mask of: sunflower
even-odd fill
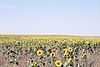
[[[37,52],[37,56],[42,56],[43,52],[40,48],[39,50],[37,50],[36,54]]]
[[[70,54],[68,52],[64,52],[63,56],[66,57]]]
[[[85,41],[85,44],[89,44],[89,41]]]
[[[33,66],[36,67],[37,63],[38,62],[33,62]]]
[[[70,47],[66,48],[68,49],[68,52],[72,52],[74,50]]]
[[[73,59],[71,58],[68,59],[68,64],[73,62]]]
[[[58,59],[55,63],[56,67],[61,67],[62,66],[62,62],[59,60]]]
[[[55,57],[55,53],[53,51],[50,55],[51,57]]]
[[[64,53],[68,51],[66,47],[64,50]]]
[[[69,53],[67,48],[65,48],[63,53],[63,57],[67,57]]]
[[[86,59],[87,58],[87,54],[85,52],[82,56],[83,59]]]

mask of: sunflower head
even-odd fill
[[[89,41],[85,41],[85,44],[89,44]]]
[[[56,67],[61,67],[62,66],[62,62],[59,60],[58,59],[55,63]]]
[[[68,57],[69,53],[68,52],[64,52],[63,56],[66,57]]]
[[[86,59],[87,58],[87,54],[85,52],[82,56],[83,59]]]
[[[33,66],[36,67],[37,63],[38,62],[33,62]]]
[[[49,55],[52,57],[55,57],[55,52],[53,52]]]
[[[72,57],[71,59],[70,57],[68,60],[68,63],[72,63],[73,61]]]
[[[64,53],[68,51],[66,47],[64,50]]]
[[[72,52],[74,50],[70,47],[68,47],[68,52]]]
[[[37,50],[36,54],[37,52],[37,56],[42,56],[43,55],[43,51],[40,49],[38,50]]]

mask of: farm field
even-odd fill
[[[100,67],[100,37],[90,36],[76,36],[58,35],[0,35],[0,67]]]

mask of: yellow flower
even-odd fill
[[[68,64],[73,62],[73,59],[71,58],[68,59]]]
[[[59,60],[58,59],[55,63],[56,67],[61,67],[62,66],[62,62]]]
[[[64,53],[64,57],[68,57],[68,53]]]
[[[89,44],[89,41],[85,41],[86,44]]]
[[[37,56],[42,56],[43,52],[43,51],[39,49],[38,51],[37,49]]]
[[[65,48],[64,51],[63,56],[66,57],[69,55],[67,48]]]
[[[53,51],[50,55],[51,57],[55,57],[55,53]]]
[[[37,62],[33,62],[33,66],[36,67]]]
[[[65,57],[67,57],[69,54],[66,50],[63,55]]]
[[[72,52],[74,50],[70,47],[68,47],[68,52]]]
[[[68,51],[66,47],[64,50],[64,53]]]
[[[86,59],[87,58],[87,54],[85,52],[82,56],[83,59]]]

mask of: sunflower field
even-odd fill
[[[100,37],[96,37],[82,36],[74,36],[56,35],[0,35],[0,67],[100,67],[100,66],[95,63],[96,59],[96,57],[99,61],[97,61],[98,63],[100,60]]]

